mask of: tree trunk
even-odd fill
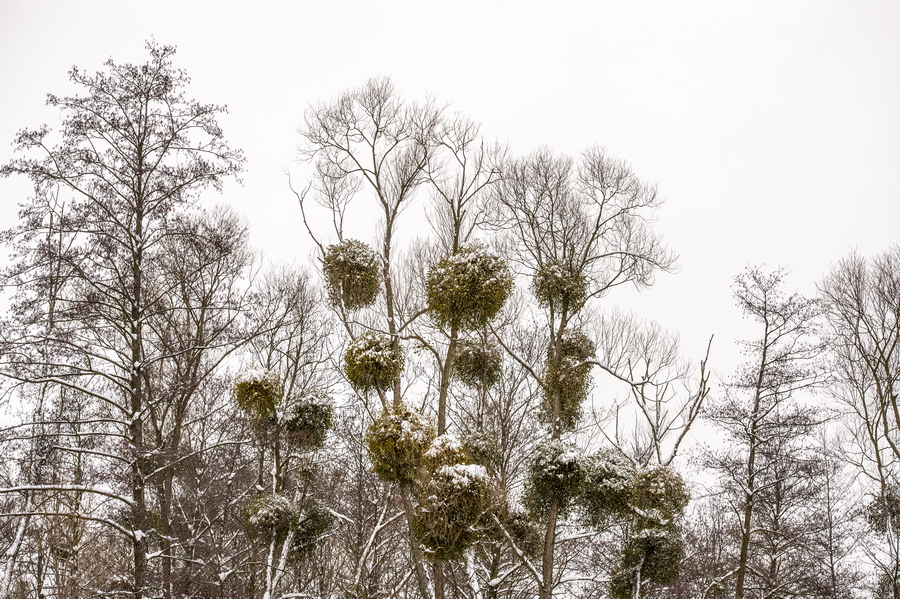
[[[419,594],[422,599],[431,599],[433,595],[429,582],[427,573],[425,567],[425,557],[415,538],[413,530],[413,518],[414,508],[411,500],[409,496],[410,491],[407,485],[403,484],[400,489],[400,495],[407,522],[411,556],[414,566]]]
[[[559,508],[559,502],[558,498],[553,498],[548,516],[543,552],[542,567],[542,580],[540,588],[540,599],[548,599],[552,598],[553,582],[554,560],[556,533],[556,526]]]
[[[434,595],[435,599],[444,599],[444,582],[443,561],[439,560],[434,560],[433,564],[434,578]]]
[[[767,362],[770,332],[768,319],[763,318],[764,329],[762,349],[759,368],[756,378],[753,407],[750,416],[750,426],[748,434],[747,487],[741,533],[741,542],[738,566],[735,585],[735,599],[743,599],[751,536],[751,529],[755,498],[756,466],[755,467],[758,445],[758,435],[759,417],[765,373],[768,366]]]

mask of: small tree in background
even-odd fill
[[[327,502],[333,500],[320,488],[325,468],[322,458],[329,434],[336,421],[335,402],[330,391],[334,384],[336,372],[321,367],[333,358],[329,342],[332,326],[325,317],[325,306],[305,272],[285,269],[268,273],[260,283],[254,320],[267,323],[266,332],[253,340],[248,357],[257,365],[240,372],[233,382],[232,391],[236,404],[246,413],[251,425],[256,465],[256,486],[242,499],[244,523],[252,546],[239,569],[251,583],[245,592],[266,599],[279,596],[286,589],[316,583],[304,575],[309,558],[331,528],[334,517]]]
[[[725,398],[712,409],[710,416],[728,435],[728,448],[709,457],[708,465],[722,474],[723,485],[730,494],[739,533],[735,555],[734,578],[735,597],[742,598],[749,589],[802,588],[805,580],[803,568],[791,570],[792,555],[805,550],[808,539],[790,532],[791,523],[810,499],[809,493],[817,475],[809,470],[814,464],[809,455],[811,437],[823,420],[822,413],[803,404],[797,396],[822,385],[824,378],[820,357],[822,349],[817,326],[821,311],[819,303],[796,294],[785,296],[782,290],[784,270],[765,272],[758,268],[750,268],[735,278],[734,295],[739,306],[760,328],[759,338],[742,343],[749,362],[741,367],[728,388]]]

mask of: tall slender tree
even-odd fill
[[[34,196],[22,206],[20,224],[5,235],[14,248],[14,263],[5,273],[5,282],[17,288],[12,316],[3,326],[2,373],[11,380],[67,389],[93,399],[89,418],[81,421],[82,433],[99,440],[98,446],[81,452],[96,462],[105,479],[52,485],[30,481],[21,490],[78,490],[109,501],[107,507],[89,518],[104,523],[130,546],[131,566],[126,591],[138,599],[152,588],[161,586],[167,595],[171,586],[152,577],[154,555],[170,557],[167,523],[160,524],[154,503],[168,504],[169,470],[182,459],[166,441],[180,425],[187,399],[210,372],[199,359],[211,344],[232,342],[221,338],[211,341],[194,317],[204,313],[195,289],[184,287],[228,262],[239,271],[243,266],[232,251],[244,239],[242,231],[228,240],[193,239],[199,232],[191,231],[189,244],[206,242],[196,261],[184,263],[185,272],[171,272],[171,254],[188,233],[178,229],[178,216],[192,208],[199,192],[210,186],[217,188],[241,170],[242,155],[226,145],[216,119],[225,108],[186,99],[187,74],[171,65],[175,48],[149,43],[149,62],[141,65],[106,63],[106,71],[91,75],[73,67],[69,78],[84,91],[84,96],[48,96],[48,104],[59,109],[63,118],[57,144],[48,126],[18,133],[16,148],[31,155],[3,166],[2,175],[23,174],[34,182]],[[215,310],[232,310],[234,297],[215,296]],[[185,338],[173,339],[172,320],[188,327]],[[235,277],[223,274],[216,284],[224,287]],[[53,329],[43,326],[52,315]],[[191,305],[178,305],[178,296]]]
[[[817,319],[821,313],[819,302],[794,294],[786,296],[782,290],[784,270],[765,272],[758,268],[749,268],[735,279],[734,296],[739,307],[759,328],[758,338],[741,343],[749,361],[739,368],[724,397],[710,412],[710,418],[728,434],[729,448],[710,457],[709,465],[723,476],[723,487],[729,491],[739,532],[732,575],[736,599],[749,594],[750,588],[779,592],[779,585],[803,585],[799,571],[789,562],[807,541],[791,532],[793,514],[810,502],[816,464],[809,456],[811,436],[823,419],[822,414],[801,402],[797,396],[824,383],[824,372],[820,360],[822,346],[817,334]]]
[[[839,262],[818,286],[826,308],[829,326],[829,347],[833,356],[837,381],[833,388],[835,396],[848,408],[855,445],[855,461],[865,476],[871,480],[876,498],[872,506],[873,522],[883,541],[874,558],[879,568],[885,597],[900,597],[900,512],[897,507],[900,485],[900,246],[896,246],[870,259],[853,253]]]
[[[345,94],[333,102],[310,109],[300,133],[305,137],[301,156],[315,165],[314,182],[298,195],[309,232],[318,245],[329,296],[351,340],[344,358],[346,374],[367,408],[370,399],[379,398],[382,414],[373,426],[380,432],[369,437],[370,450],[394,445],[394,434],[417,418],[404,403],[404,391],[417,384],[435,391],[436,429],[425,436],[449,434],[448,407],[454,360],[464,336],[478,332],[499,312],[511,290],[512,280],[505,262],[476,241],[477,226],[483,218],[486,193],[498,180],[498,149],[485,147],[475,124],[460,115],[449,120],[430,104],[405,103],[388,80],[379,78]],[[437,483],[410,460],[401,473],[386,454],[374,466],[385,478],[396,482],[410,529],[409,540],[419,594],[444,597],[444,556],[461,548],[437,547],[437,535],[419,546],[427,510],[416,504],[420,486]],[[433,200],[429,215],[438,243],[413,245],[407,254],[399,245],[398,218],[420,192],[431,191]],[[369,196],[380,215],[374,248],[344,236],[345,216],[349,202]],[[312,198],[329,211],[337,243],[326,246],[307,219]],[[416,361],[410,348],[425,349],[424,358]],[[431,558],[431,578],[425,568],[426,556]],[[420,405],[432,408],[428,392]],[[448,538],[469,539],[468,533],[461,532]],[[428,450],[427,442],[417,449]]]
[[[400,248],[397,240],[400,215],[409,207],[427,178],[429,159],[434,150],[434,134],[440,113],[432,105],[404,101],[389,79],[373,79],[333,100],[308,110],[300,133],[304,139],[300,152],[303,159],[315,165],[313,183],[297,194],[307,229],[319,249],[329,296],[351,341],[344,359],[348,377],[368,409],[370,399],[377,397],[383,414],[403,412],[403,386],[404,340],[408,335],[408,328],[422,310],[408,301],[398,270]],[[361,195],[372,202],[377,213],[375,249],[365,243],[345,237],[345,221],[348,205]],[[434,587],[428,575],[423,553],[411,531],[408,539],[418,592],[423,598],[432,596]],[[329,212],[337,242],[327,246],[312,227],[309,203],[312,198]],[[413,524],[412,480],[407,476],[399,476],[399,496],[410,532]]]
[[[496,194],[496,225],[508,231],[512,260],[532,281],[531,288],[542,311],[546,354],[543,372],[530,371],[545,395],[542,412],[547,428],[547,442],[541,445],[533,467],[531,490],[538,504],[544,532],[540,570],[532,566],[541,599],[551,598],[562,577],[556,560],[558,527],[570,509],[583,475],[570,445],[562,441],[579,423],[590,382],[590,369],[595,363],[617,375],[615,371],[595,359],[595,346],[585,333],[585,307],[590,300],[603,297],[619,285],[632,284],[639,288],[651,285],[656,271],[672,269],[675,258],[648,225],[660,203],[654,187],[641,182],[626,163],[609,157],[596,146],[585,151],[578,162],[543,149],[526,158],[509,161]],[[557,471],[555,483],[550,484],[548,476]]]

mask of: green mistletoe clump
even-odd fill
[[[889,484],[886,489],[883,497],[877,497],[868,504],[865,511],[866,519],[872,530],[879,534],[883,535],[887,533],[888,529],[888,523],[890,523],[892,531],[896,532],[900,527],[900,489],[895,485]]]
[[[258,368],[250,368],[239,374],[233,382],[232,395],[239,408],[256,420],[264,420],[274,418],[276,414],[276,408],[282,397],[283,390],[277,375],[264,369]]]
[[[448,328],[456,327],[462,330],[473,330],[483,327],[501,310],[512,290],[513,281],[511,272],[504,259],[491,254],[480,242],[463,246],[454,254],[445,258],[429,270],[426,279],[426,292],[428,308],[433,318],[440,326]]]
[[[413,527],[417,538],[436,559],[444,560],[459,557],[469,546],[488,532],[492,525],[492,515],[494,511],[494,491],[488,470],[481,463],[473,463],[475,457],[470,452],[467,443],[451,434],[443,434],[434,439],[425,454],[416,489],[419,501],[414,514]]]
[[[558,348],[552,344],[548,347],[543,389],[545,393],[541,416],[543,421],[550,422],[554,414],[554,398],[558,396],[560,404],[560,424],[563,430],[573,430],[580,418],[582,404],[587,397],[590,387],[590,374],[592,365],[583,363],[595,356],[595,345],[585,334],[577,331],[564,333],[559,340]]]
[[[580,494],[584,478],[584,471],[580,457],[574,445],[557,439],[549,439],[538,445],[529,467],[529,477],[526,483],[524,501],[530,512],[536,516],[545,516],[549,511],[552,503],[556,499],[560,515],[567,514],[572,501]]]
[[[322,446],[324,442],[328,431],[332,426],[334,418],[334,409],[330,397],[321,389],[309,389],[293,400],[287,410],[284,422],[284,429],[287,440],[297,448],[305,450],[314,449]]]
[[[680,475],[669,467],[655,466],[636,471],[633,477],[630,507],[632,514],[631,533],[623,549],[620,566],[610,582],[610,595],[618,599],[631,597],[638,580],[663,584],[671,583],[680,572],[684,556],[684,544],[681,531],[676,521],[682,515],[690,500],[690,496]]]
[[[587,298],[588,292],[587,280],[583,274],[575,270],[571,265],[556,261],[549,261],[540,266],[535,273],[532,283],[532,289],[538,302],[543,306],[558,310],[566,309],[571,313],[575,312]]]
[[[502,355],[499,346],[464,340],[459,343],[453,363],[453,375],[464,384],[473,388],[487,388],[499,383],[502,373]]]
[[[292,548],[296,553],[301,555],[311,550],[325,535],[332,527],[334,520],[332,513],[324,504],[316,500],[312,500],[304,506],[299,515],[292,544]]]
[[[349,380],[354,387],[364,392],[372,390],[386,390],[391,387],[403,368],[403,355],[395,348],[390,336],[381,333],[367,332],[353,340],[349,345],[344,356],[344,370]]]
[[[483,465],[488,470],[489,474],[493,475],[502,468],[503,462],[503,457],[501,448],[499,435],[485,430],[475,430],[464,433],[461,438],[465,453],[473,463]]]
[[[584,479],[579,501],[589,524],[596,526],[602,526],[610,519],[631,515],[631,504],[634,492],[634,481],[635,469],[629,460],[613,449],[603,449],[583,461]]]
[[[482,533],[481,521],[492,505],[492,486],[487,471],[482,465],[459,463],[440,466],[430,473],[419,485],[418,492],[420,499],[414,514],[414,531],[418,539],[437,559],[444,560],[459,557]]]
[[[366,244],[353,238],[341,243],[329,246],[326,251],[323,262],[323,272],[330,301],[337,306],[342,305],[348,310],[356,310],[371,305],[377,297],[380,287],[380,257]]]
[[[407,406],[401,404],[383,412],[369,427],[364,439],[372,464],[373,471],[384,480],[408,484],[414,482],[423,466],[424,454],[429,448],[435,436],[434,426],[425,417]]]
[[[660,584],[668,584],[674,581],[680,572],[685,555],[682,534],[675,525],[662,526],[636,530],[627,541],[623,550],[621,564],[610,580],[610,596],[614,599],[628,599],[634,596],[633,591],[639,576],[642,583],[649,582]]]
[[[297,504],[283,495],[275,493],[260,493],[251,498],[245,506],[244,513],[246,526],[250,534],[257,539],[266,540],[274,538],[283,541],[292,533],[291,545],[293,550],[299,554],[304,553],[313,547],[333,525],[333,516],[326,506],[313,499],[304,505]]]
[[[639,517],[638,522],[639,526],[666,525],[682,515],[690,500],[690,495],[687,490],[683,478],[676,472],[667,466],[657,466],[638,471],[635,476],[632,505]]]

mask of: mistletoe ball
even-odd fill
[[[663,527],[654,527],[636,530],[626,542],[622,555],[620,567],[614,574],[610,582],[610,596],[614,599],[629,599],[634,596],[635,583],[639,576],[642,583],[651,582],[663,585],[672,583],[680,573],[685,555],[683,538],[679,529],[673,525]]]
[[[296,525],[299,509],[292,501],[283,495],[272,493],[261,493],[251,498],[245,506],[245,521],[251,533],[256,536],[265,537],[272,535],[280,536],[285,534]]]
[[[420,501],[415,511],[414,530],[419,541],[432,552],[436,559],[450,559],[460,556],[480,534],[479,521],[491,506],[491,484],[486,470],[483,466],[471,464],[440,465],[419,488]]]
[[[296,552],[302,554],[312,548],[330,528],[333,522],[333,516],[326,506],[315,500],[308,501],[305,505],[298,504],[283,495],[274,493],[260,493],[249,500],[244,509],[245,522],[251,535],[261,539],[285,539],[289,533],[293,533],[291,545]]]
[[[365,442],[372,464],[373,471],[385,480],[411,484],[416,478],[425,458],[424,454],[430,447],[435,436],[434,428],[426,418],[414,410],[401,404],[382,413],[369,427],[365,437]]]
[[[539,303],[544,306],[550,306],[560,309],[565,307],[571,310],[584,302],[587,297],[588,291],[587,281],[583,274],[567,264],[555,261],[551,261],[544,264],[537,269],[532,282],[532,289]]]
[[[647,525],[665,525],[682,515],[690,500],[690,495],[686,488],[683,478],[671,468],[663,466],[657,466],[638,471],[635,476],[632,504],[639,511],[642,519],[648,521]]]
[[[609,518],[626,516],[630,514],[635,470],[632,464],[621,454],[611,449],[604,449],[586,459],[584,463],[584,480],[582,493],[579,499],[588,522],[593,525],[601,525]]]
[[[361,391],[378,390],[385,390],[391,387],[394,381],[399,375],[403,366],[403,357],[401,352],[395,348],[391,339],[388,335],[372,332],[368,332],[354,339],[349,345],[344,356],[344,367],[346,375],[353,386]]]
[[[276,407],[281,399],[283,390],[277,375],[264,369],[258,368],[251,368],[242,372],[235,378],[232,389],[233,396],[238,406],[245,412],[256,419],[261,420],[273,418],[276,412]]]
[[[463,246],[454,254],[442,260],[429,270],[426,279],[426,292],[429,311],[441,327],[457,327],[463,330],[471,330],[483,327],[501,310],[512,290],[513,284],[511,271],[503,259],[490,253],[480,242]]]
[[[322,503],[316,500],[311,500],[303,507],[298,516],[292,546],[295,551],[302,555],[310,550],[317,544],[333,525],[334,517],[329,509]]]
[[[568,331],[559,338],[557,355],[556,346],[551,344],[547,351],[547,361],[544,376],[544,399],[541,416],[543,421],[550,422],[554,415],[553,404],[554,398],[558,396],[560,404],[560,425],[565,430],[573,430],[581,416],[581,406],[588,394],[591,381],[590,374],[592,366],[583,362],[595,356],[595,347],[592,341],[581,331]]]
[[[500,348],[495,345],[464,340],[459,343],[453,363],[453,376],[471,388],[486,388],[497,384],[500,380],[502,372],[502,360],[503,356]]]
[[[366,244],[353,238],[328,247],[323,262],[323,271],[330,301],[335,305],[342,305],[349,310],[356,310],[371,305],[377,297],[380,287],[380,257]]]
[[[579,455],[575,446],[557,439],[549,439],[538,445],[529,468],[529,478],[526,484],[525,503],[533,514],[546,516],[554,499],[558,501],[560,514],[566,514],[572,499],[577,497],[581,490],[584,478],[584,472]]]
[[[287,438],[292,444],[302,449],[311,449],[319,447],[324,443],[327,433],[333,424],[334,410],[331,400],[327,393],[319,389],[310,389],[293,400],[287,411],[284,423],[284,427]]]

